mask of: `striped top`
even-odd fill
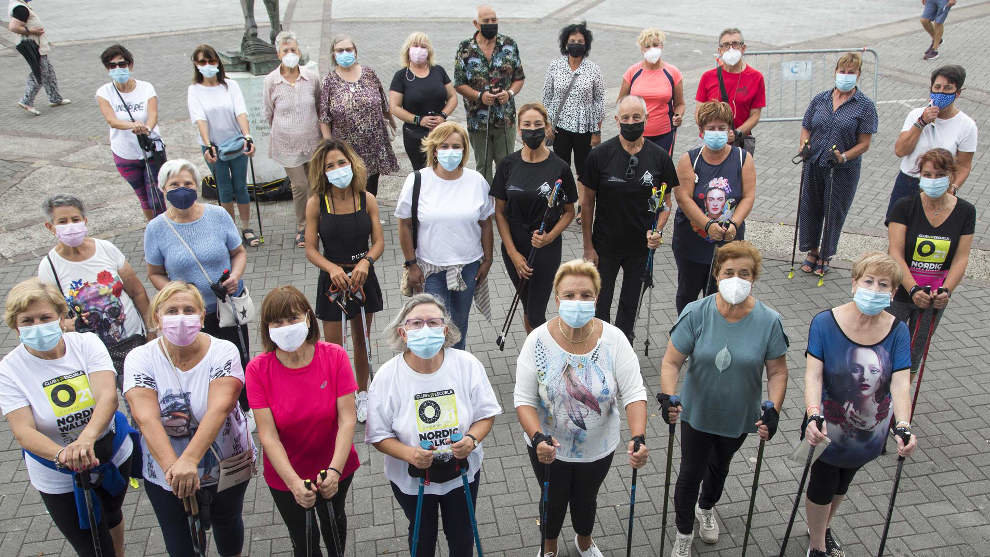
[[[290,83],[281,75],[279,66],[265,77],[263,88],[263,104],[264,116],[271,129],[271,140],[269,146],[269,157],[280,165],[290,168],[300,166],[308,161],[321,140],[317,108],[320,92],[320,84],[319,77],[315,70],[305,66],[299,66],[300,74],[294,83]]]

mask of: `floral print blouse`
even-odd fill
[[[508,90],[513,82],[525,79],[518,47],[515,41],[510,37],[500,34],[496,36],[492,59],[488,60],[476,41],[476,35],[461,42],[455,55],[454,78],[454,86],[468,85],[477,91],[484,91],[486,88]],[[516,111],[514,97],[510,96],[509,101],[503,105],[486,106],[479,100],[464,98],[468,129],[472,131],[486,129],[490,110],[493,127],[499,128],[514,125]]]
[[[371,68],[362,65],[361,75],[357,82],[344,81],[335,71],[330,71],[322,80],[319,108],[320,121],[330,126],[332,135],[349,143],[364,161],[369,174],[389,174],[398,171],[398,164],[392,148],[385,118],[389,112],[388,101],[379,78]]]
[[[572,71],[568,62],[568,56],[564,55],[557,58],[550,63],[546,74],[542,97],[542,101],[548,112],[548,116],[554,127],[578,134],[599,131],[604,115],[605,86],[600,68],[597,64],[584,57],[577,70]],[[574,82],[566,99],[562,98],[572,79],[572,75]]]

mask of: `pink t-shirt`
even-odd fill
[[[663,69],[650,70],[644,68],[641,60],[627,69],[623,76],[623,81],[631,84],[630,94],[642,97],[647,105],[648,117],[645,127],[644,135],[650,137],[667,134],[671,129],[668,104],[671,100],[673,93],[673,89],[664,69],[669,73],[675,86],[682,81],[682,73],[674,66],[663,61]],[[639,70],[643,70],[634,81],[633,78]]]
[[[335,344],[318,341],[312,361],[307,367],[292,370],[281,364],[273,351],[259,354],[247,365],[246,386],[250,407],[254,409],[268,408],[272,413],[279,437],[294,470],[302,478],[317,479],[320,470],[327,468],[331,462],[338,429],[336,403],[338,398],[356,392],[357,384],[346,351]],[[289,489],[264,454],[264,478],[271,488],[285,491]],[[359,466],[358,456],[352,443],[346,464],[342,471],[344,477],[350,476]]]

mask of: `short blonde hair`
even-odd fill
[[[852,279],[856,281],[868,274],[891,279],[893,288],[895,291],[897,286],[901,284],[903,277],[903,273],[899,264],[891,257],[887,253],[875,251],[865,253],[854,262],[852,270]]]
[[[445,121],[433,129],[422,141],[422,149],[426,156],[428,164],[432,167],[438,163],[436,156],[436,152],[441,144],[447,140],[451,134],[456,133],[460,135],[464,145],[462,158],[458,168],[463,168],[469,158],[470,152],[470,146],[468,132],[463,126],[456,122],[450,121]]]
[[[837,70],[846,67],[854,67],[857,74],[861,73],[862,65],[862,54],[855,52],[850,52],[841,56],[837,61],[835,68]]]
[[[201,177],[198,170],[189,160],[183,159],[172,159],[167,161],[161,166],[157,177],[158,181],[157,185],[159,189],[163,191],[168,180],[173,177],[184,171],[189,172],[197,185],[201,184]]]
[[[717,101],[709,101],[701,104],[696,111],[696,120],[699,129],[712,122],[718,121],[726,123],[728,126],[733,127],[733,116],[731,107],[728,103]]]
[[[38,277],[33,277],[16,284],[9,292],[5,301],[5,321],[9,328],[17,330],[16,320],[18,316],[30,306],[36,302],[46,302],[52,305],[60,317],[64,317],[68,310],[68,305],[63,295],[55,286],[41,281]]]
[[[566,276],[582,276],[591,279],[596,297],[599,294],[601,286],[601,278],[596,266],[590,261],[583,259],[573,259],[560,265],[555,274],[553,282],[553,290],[556,295],[560,283]]]
[[[413,32],[408,36],[403,45],[400,55],[401,67],[408,68],[410,64],[409,55],[409,51],[410,47],[416,44],[422,45],[428,50],[427,66],[432,67],[434,64],[434,52],[431,41],[425,32]]]
[[[205,312],[205,303],[203,298],[197,287],[191,283],[180,281],[171,281],[154,296],[150,302],[149,311],[155,323],[160,324],[158,313],[162,305],[166,303],[171,297],[181,293],[188,293],[193,297],[194,303],[198,308],[201,313]]]
[[[659,42],[662,46],[665,42],[665,33],[657,28],[646,28],[641,31],[637,39],[637,44],[642,48],[652,46],[655,42]]]
[[[753,262],[752,277],[754,282],[759,278],[761,266],[762,257],[758,249],[751,242],[744,240],[730,242],[716,248],[715,262],[712,268],[712,276],[717,277],[724,262],[730,259],[743,258],[750,258]]]

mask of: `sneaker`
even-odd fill
[[[356,407],[357,421],[361,423],[365,423],[367,418],[367,391],[359,391],[356,396]]]
[[[574,541],[574,545],[580,557],[603,557],[603,555],[597,547],[593,540],[587,550],[582,551],[579,546],[577,536],[575,536]]]
[[[820,550],[809,548],[806,554],[807,557],[830,557],[826,553]]]
[[[713,544],[717,543],[719,534],[719,528],[715,517],[714,508],[706,510],[701,508],[696,503],[695,516],[699,523],[699,533],[702,541],[708,544]]]
[[[693,539],[693,532],[689,534],[682,534],[677,531],[670,557],[691,557],[691,547]]]
[[[925,60],[934,60],[938,58],[940,53],[936,50],[931,50],[925,54],[923,58]]]
[[[552,552],[545,552],[544,554],[543,552],[543,557],[555,557],[556,555],[556,553]],[[538,553],[537,557],[540,557],[540,554]]]
[[[256,424],[254,416],[253,411],[249,410],[244,413],[245,417],[247,421],[248,428],[250,433],[256,433]]]
[[[17,105],[32,115],[38,116],[42,113],[32,106],[19,102],[18,101]]]
[[[825,546],[826,550],[825,553],[830,557],[844,557],[844,554],[839,543],[835,539],[832,535],[830,528],[827,528],[825,535]]]
[[[67,99],[62,99],[61,101],[57,102],[49,103],[50,107],[55,107],[67,105],[71,104],[71,100]]]

